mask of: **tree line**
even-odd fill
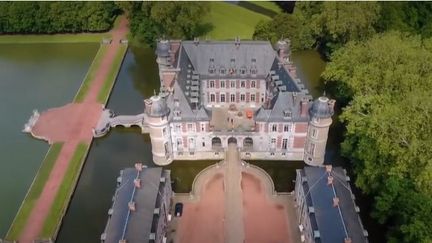
[[[388,242],[432,242],[432,168],[432,127],[430,123],[432,115],[432,2],[297,2],[293,14],[281,13],[268,22],[261,22],[256,26],[254,38],[270,40],[274,42],[281,38],[290,38],[294,49],[299,50],[316,48],[326,57],[328,62],[322,77],[328,87],[334,87],[332,94],[343,107],[340,118],[345,127],[344,140],[341,145],[342,155],[349,159],[356,178],[355,185],[373,200],[372,217],[387,228],[386,236]]]
[[[100,32],[109,30],[113,25],[113,23],[120,10],[114,2],[0,2],[0,33],[5,34],[13,34],[44,33],[50,34],[53,33],[67,33],[90,32]]]

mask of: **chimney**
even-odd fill
[[[334,106],[336,101],[333,99],[332,99],[328,101],[328,105],[330,109],[330,110],[333,114],[334,110]]]
[[[331,173],[332,171],[332,165],[327,165],[325,166],[326,170],[327,173]]]
[[[335,207],[339,206],[339,198],[338,197],[334,197],[333,200],[333,207]]]
[[[335,179],[331,176],[329,176],[327,177],[328,181],[327,179],[327,185],[332,185],[333,183],[333,179]]]
[[[128,207],[130,211],[135,211],[136,210],[135,203],[136,202],[132,201],[128,203]]]
[[[301,105],[300,110],[301,108],[300,112],[301,110],[300,116],[303,117],[307,116],[308,112],[308,103],[310,103],[306,100],[302,100],[300,103],[300,107]]]
[[[143,167],[142,163],[135,163],[135,169],[138,171],[142,171]]]
[[[344,243],[352,243],[352,241],[350,237],[347,237],[344,239]]]
[[[141,186],[141,179],[134,179],[134,184],[136,188],[140,188]]]

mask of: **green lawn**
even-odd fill
[[[111,90],[117,77],[119,71],[121,67],[122,62],[128,47],[127,45],[121,45],[119,49],[116,54],[115,58],[109,72],[108,76],[105,80],[103,85],[100,91],[99,92],[97,100],[101,103],[105,104],[108,100]]]
[[[204,21],[212,24],[214,29],[201,38],[209,37],[207,38],[212,39],[222,40],[229,39],[234,39],[237,35],[242,39],[252,39],[253,32],[256,25],[260,20],[270,20],[270,18],[261,14],[256,13],[247,9],[229,3],[223,2],[211,2],[211,10],[209,14],[205,17]]]
[[[42,191],[51,171],[56,160],[62,148],[63,143],[54,143],[50,148],[45,157],[29,190],[16,216],[7,234],[6,239],[11,240],[17,240],[24,227],[33,208],[35,203],[39,197]]]
[[[62,34],[44,35],[46,34],[40,35],[0,35],[0,44],[4,44],[11,43],[15,44],[34,43],[75,43],[96,42],[100,42],[104,38],[110,37],[110,34],[107,32],[103,33],[91,33],[69,34]]]
[[[39,236],[42,239],[52,239],[58,231],[61,221],[65,212],[67,208],[71,197],[80,174],[81,169],[85,159],[87,152],[89,148],[89,145],[85,143],[80,143],[76,148],[73,156],[69,163],[67,170],[59,189],[56,194],[53,204],[47,217],[45,220],[42,230]]]
[[[99,67],[102,60],[105,55],[105,54],[108,49],[109,45],[101,45],[85,77],[78,92],[77,93],[74,99],[74,102],[82,102],[84,99],[86,95],[92,81],[93,80],[97,70]]]
[[[266,1],[248,1],[251,3],[257,5],[266,9],[271,10],[277,13],[281,13],[282,11],[280,7],[274,2]]]

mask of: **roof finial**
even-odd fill
[[[324,90],[323,92],[323,96],[326,97],[326,91]]]

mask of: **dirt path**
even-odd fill
[[[117,28],[111,31],[112,35],[112,43],[106,53],[98,69],[85,98],[83,103],[71,103],[59,108],[54,108],[42,113],[32,131],[33,136],[47,140],[51,144],[55,142],[64,142],[64,144],[58,158],[55,163],[44,188],[40,196],[31,212],[26,224],[19,238],[19,243],[30,243],[37,239],[42,229],[45,220],[53,203],[56,194],[59,188],[78,143],[83,142],[90,144],[92,140],[92,128],[95,127],[102,111],[102,104],[97,102],[97,96],[112,65],[116,54],[121,44],[119,44],[120,39],[125,38],[128,30],[127,25],[127,21],[123,18]]]

